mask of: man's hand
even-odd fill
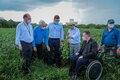
[[[72,36],[68,36],[68,39],[73,39],[73,37]]]
[[[47,45],[47,50],[50,51],[50,47],[48,46]]]
[[[118,48],[116,52],[119,56],[120,54],[120,48]]]
[[[80,59],[84,57],[82,56],[79,57]]]
[[[98,47],[98,50],[102,49],[102,46],[100,44]]]
[[[22,51],[22,46],[19,46],[19,50]]]
[[[32,49],[36,52],[37,52],[37,48],[35,47]]]
[[[75,55],[79,55],[78,51],[76,54],[75,52]]]
[[[60,42],[60,45],[63,46],[63,42]]]

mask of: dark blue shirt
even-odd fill
[[[104,29],[103,35],[102,36],[101,45],[103,45],[103,44],[107,46],[113,46],[117,45],[117,47],[120,47],[120,34],[119,36],[120,32],[115,26],[111,31],[108,31],[108,28]]]
[[[34,48],[36,45],[34,44],[39,44],[44,41],[45,45],[48,46],[48,29],[47,28],[43,29],[42,29],[38,26],[37,25],[34,29],[34,34],[33,32],[34,38],[33,44]]]

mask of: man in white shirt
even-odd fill
[[[24,14],[23,18],[23,22],[19,23],[16,28],[16,44],[19,48],[19,49],[22,54],[21,55],[23,58],[23,63],[22,68],[25,74],[28,74],[30,70],[29,68],[30,68],[31,59],[32,53],[32,49],[33,35],[33,31],[31,23],[31,16],[28,14]]]
[[[67,34],[68,40],[70,51],[70,58],[76,55],[74,54],[77,53],[79,50],[80,52],[80,41],[81,43],[80,38],[80,30],[75,26],[75,22],[71,22],[70,25],[70,29],[68,31],[68,36]],[[69,72],[70,72],[69,75],[71,72],[71,68]]]

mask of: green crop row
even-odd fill
[[[19,52],[15,45],[15,29],[13,28],[10,29],[0,28],[0,80],[68,80],[68,76],[69,58],[69,48],[67,40],[66,35],[68,29],[67,28],[63,29],[65,30],[65,37],[64,44],[61,48],[62,56],[61,54],[62,59],[62,63],[63,67],[59,69],[54,66],[55,67],[48,66],[41,61],[37,60],[33,61],[31,68],[32,71],[30,75],[26,76],[23,75],[21,70],[21,66],[22,60],[20,56]],[[104,69],[103,74],[101,80],[120,80],[120,58],[118,57],[115,61],[111,61],[111,62],[105,59],[105,58],[104,54],[101,58],[102,59],[101,63],[102,62]],[[90,31],[93,38],[94,39],[99,43],[100,43],[101,38],[103,29],[80,29],[81,33],[81,36],[83,31],[88,30]],[[84,80],[86,79],[81,79]]]

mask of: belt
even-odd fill
[[[76,44],[70,43],[68,44],[72,45],[76,45],[81,43],[74,43]]]
[[[24,43],[27,44],[32,44],[32,42],[31,42],[19,41]]]
[[[60,40],[60,38],[50,38],[48,39],[55,40]]]
[[[116,47],[116,45],[111,46],[107,45],[104,46],[107,47]]]

